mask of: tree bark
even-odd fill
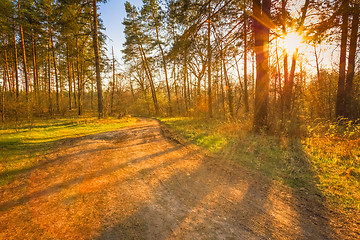
[[[60,108],[59,91],[59,86],[58,71],[56,57],[55,48],[52,35],[51,34],[53,33],[50,33],[50,38],[52,53],[54,69],[55,77],[56,96],[56,112],[58,113],[60,112]]]
[[[339,118],[343,117],[345,112],[345,100],[344,102],[345,94],[345,86],[346,64],[346,58],[348,27],[348,17],[349,13],[346,9],[344,12],[343,10],[341,29],[341,37],[340,56],[339,69],[338,88],[337,92],[336,109],[336,117]],[[348,6],[349,2],[349,0],[344,0],[343,4],[344,6]]]
[[[33,82],[34,86],[35,98],[37,98],[37,96],[39,89],[38,77],[37,68],[37,62],[36,57],[37,59],[36,52],[36,43],[35,38],[32,34],[32,46],[33,68]]]
[[[353,82],[355,70],[355,64],[358,39],[359,13],[359,4],[354,4],[354,12],[353,16],[351,29],[350,44],[350,48],[348,62],[348,69],[346,78],[345,89],[345,117],[350,118],[352,118],[352,94]]]
[[[23,29],[22,25],[20,25],[20,30],[21,38],[22,48],[23,64],[24,70],[23,68],[24,73],[25,85],[26,101],[28,101],[29,85],[28,81],[27,68],[27,62],[26,55],[25,42],[24,38]]]
[[[47,49],[47,65],[48,81],[48,111],[51,116],[52,114],[52,107],[51,90],[51,74],[50,69],[51,71],[50,54],[50,39],[49,37],[49,41]]]
[[[159,109],[157,100],[156,91],[152,76],[151,71],[148,65],[148,61],[147,60],[146,55],[143,49],[142,44],[139,44],[139,50],[142,58],[142,62],[144,67],[145,72],[149,81],[152,94],[153,101],[156,114],[157,116],[159,113]]]
[[[284,90],[285,108],[286,114],[289,115],[290,113],[292,101],[292,94],[294,83],[295,72],[298,49],[296,49],[292,57],[292,61],[288,83],[285,87],[284,85]]]
[[[187,58],[187,49],[185,49],[184,54],[184,59],[183,76],[183,95],[185,107],[185,111],[187,112],[188,111],[188,107],[189,103],[188,104],[188,99],[187,94],[188,96],[187,87],[187,79],[188,75]]]
[[[261,5],[259,0],[253,0],[254,28],[255,41],[256,61],[256,80],[255,99],[254,122],[253,121],[255,131],[259,131],[262,127],[267,127],[268,102],[269,94],[269,84],[270,80],[269,73],[269,55],[268,51],[269,39],[269,28],[261,24],[257,19],[270,19],[271,0],[263,0],[262,5]]]
[[[167,69],[167,65],[165,56],[164,51],[161,45],[159,36],[159,32],[158,27],[155,28],[156,32],[156,33],[158,44],[162,58],[163,64],[164,73],[165,77],[167,91],[168,103],[168,112],[171,117],[172,114],[171,97],[171,95],[169,83]]]
[[[28,102],[29,85],[28,81],[27,70],[27,63],[26,54],[25,41],[23,31],[23,27],[21,23],[20,24],[20,33],[22,48],[23,64],[24,70],[23,68],[24,73],[25,85],[26,101]],[[20,1],[18,1],[19,18],[21,22],[21,16],[20,12],[21,8]]]
[[[97,4],[97,0],[93,0],[93,44],[95,57],[96,77],[97,88],[98,102],[98,117],[101,118],[104,116],[103,110],[102,85],[101,77],[100,72],[100,62],[98,36],[98,25]]]
[[[17,48],[16,35],[14,32],[14,60],[15,78],[16,92],[16,96],[18,99],[19,95],[19,84],[18,67],[18,63]]]
[[[69,93],[68,98],[69,96],[69,110],[72,110],[72,84],[71,71],[69,51],[69,43],[67,43],[66,46],[66,55],[67,67],[68,79]]]
[[[208,73],[208,111],[209,117],[212,117],[213,116],[212,105],[212,88],[211,83],[212,85],[211,74],[212,76],[211,67],[212,58],[211,45],[211,0],[209,0],[208,5],[208,21],[207,19],[208,24],[207,33],[207,55]]]
[[[5,58],[5,74],[8,84],[9,88],[8,90],[11,94],[11,85],[10,80],[9,67],[8,62],[7,51],[5,48],[4,52]]]
[[[1,90],[1,94],[2,98],[1,105],[2,105],[1,107],[2,111],[1,112],[1,118],[3,123],[5,120],[5,99],[6,83],[5,79],[6,77],[6,72],[4,72],[4,79]]]
[[[78,88],[77,99],[78,115],[81,115],[82,113],[82,102],[81,95],[82,93],[81,88],[82,82],[81,84],[80,67],[80,53],[78,39],[76,39],[77,58],[76,64],[77,72],[77,78]]]
[[[247,113],[249,112],[248,93],[248,87],[247,68],[247,19],[246,8],[246,4],[244,4],[244,32],[243,30],[244,38],[244,96],[245,112]]]
[[[114,99],[115,83],[116,79],[115,70],[115,62],[114,51],[112,47],[112,61],[113,75],[112,88],[111,92],[110,107],[110,113],[113,114],[113,107]]]
[[[73,93],[74,103],[74,107],[76,108],[78,107],[77,102],[76,84],[75,68],[75,62],[74,64],[75,60],[73,58],[72,61],[72,65],[71,63],[72,72],[73,88]]]
[[[232,87],[229,80],[226,67],[225,60],[225,52],[222,51],[222,61],[224,74],[225,84],[226,84],[227,96],[229,108],[229,111],[231,118],[234,118],[233,104],[233,100]]]

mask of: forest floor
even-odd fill
[[[322,197],[298,192],[253,170],[244,167],[220,155],[208,154],[196,147],[171,136],[171,132],[160,126],[159,121],[147,119],[139,119],[135,125],[118,130],[79,137],[60,140],[56,147],[30,171],[19,176],[12,182],[0,187],[0,239],[360,239],[360,219],[349,219],[329,209],[324,202]]]

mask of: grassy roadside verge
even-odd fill
[[[307,137],[300,139],[262,134],[255,134],[251,132],[249,123],[243,122],[224,122],[213,120],[186,118],[160,118],[162,122],[179,134],[196,144],[216,154],[220,154],[249,168],[254,169],[275,180],[279,181],[291,187],[296,191],[303,191],[308,194],[324,196],[328,202],[342,211],[351,212],[360,212],[360,138],[360,129],[352,129],[351,137],[343,132],[329,136],[328,130],[320,132],[310,131]]]
[[[76,137],[114,130],[134,124],[136,120],[135,118],[121,119],[109,118],[100,120],[94,117],[76,117],[70,118],[44,120],[37,120],[27,123],[0,125],[0,186],[7,184],[19,174],[27,171],[37,164],[40,159],[51,149],[57,141],[62,139]]]

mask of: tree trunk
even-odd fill
[[[280,65],[278,51],[278,42],[276,39],[276,48],[275,52],[276,56],[276,65],[277,71],[275,83],[275,103],[277,103],[277,102],[278,96],[277,98],[278,91],[280,94],[280,98],[282,97],[281,92],[281,76]],[[279,91],[276,89],[279,88]]]
[[[32,34],[32,46],[33,68],[33,82],[34,86],[35,98],[37,99],[38,92],[39,90],[38,75],[37,71],[36,50],[36,45],[35,38]]]
[[[10,92],[11,94],[15,93],[16,89],[16,86],[15,81],[16,83],[15,76],[15,66],[16,65],[12,64],[11,65],[9,68],[11,67],[11,77],[12,81],[11,82],[11,86],[9,90],[12,92]],[[12,57],[9,61],[12,62],[14,62]],[[11,58],[11,55],[10,56]]]
[[[269,19],[270,17],[271,0],[263,0],[261,7],[259,0],[253,0],[254,28],[255,41],[256,61],[256,79],[255,100],[254,123],[254,130],[258,131],[262,128],[267,126],[268,103],[269,93],[269,84],[270,80],[269,73],[269,51],[268,47],[269,43],[269,28],[261,24],[257,19]]]
[[[296,65],[296,61],[298,49],[296,49],[292,57],[292,61],[290,73],[287,83],[285,83],[284,88],[284,95],[283,93],[285,112],[285,116],[289,117],[291,107],[292,97],[292,92],[294,84],[295,69]]]
[[[319,58],[316,47],[314,44],[314,51],[316,64],[317,76],[318,83],[320,83],[320,67]]]
[[[286,97],[287,95],[286,91],[289,87],[288,88],[289,83],[289,79],[288,62],[288,56],[287,49],[284,48],[283,51],[283,58],[284,78],[284,86],[282,94],[281,103],[281,117],[283,120],[284,114],[284,110],[286,109],[287,101]],[[281,13],[282,22],[282,34],[285,36],[287,34],[286,27],[286,8],[287,0],[282,0],[281,5],[282,3],[282,10],[281,8],[282,14]]]
[[[115,70],[115,62],[114,51],[112,47],[112,61],[113,75],[112,88],[111,92],[110,107],[110,113],[113,114],[113,107],[114,99],[115,83],[116,79]]]
[[[24,67],[23,72],[24,70],[25,85],[26,101],[28,102],[29,85],[28,81],[27,70],[27,61],[26,56],[25,41],[23,31],[23,27],[21,23],[20,24],[20,34],[22,47],[23,65]],[[21,8],[20,1],[18,1],[19,19],[21,22],[21,17],[20,12]]]
[[[93,0],[93,42],[95,58],[96,74],[97,91],[98,95],[98,117],[101,118],[104,116],[103,110],[102,93],[102,85],[100,71],[100,58],[99,53],[98,32],[98,25],[97,4],[97,0]]]
[[[243,30],[244,38],[244,96],[245,112],[247,113],[249,112],[248,93],[248,87],[247,68],[247,29],[247,21],[246,6],[246,2],[245,0],[244,7],[244,32]]]
[[[58,113],[60,112],[60,108],[59,91],[59,84],[58,73],[56,57],[55,51],[55,47],[53,41],[52,33],[50,33],[50,38],[52,53],[54,69],[55,77],[56,95],[56,112]]]
[[[28,82],[27,69],[27,62],[26,55],[25,42],[24,38],[23,29],[22,25],[20,25],[20,32],[21,36],[22,50],[23,62],[24,70],[23,68],[24,73],[25,85],[26,101],[28,101],[29,86]]]
[[[185,109],[187,113],[188,110],[188,99],[187,94],[188,96],[187,87],[187,79],[188,75],[187,60],[187,49],[185,49],[184,54],[184,62],[183,75],[184,73],[183,80],[183,94]]]
[[[151,71],[148,65],[148,61],[147,60],[146,55],[143,49],[142,44],[139,44],[139,50],[142,58],[142,62],[144,67],[145,72],[149,81],[152,94],[153,101],[156,114],[157,116],[159,113],[159,109],[157,100],[156,91],[152,76]]]
[[[349,118],[353,117],[352,114],[352,91],[355,68],[356,52],[356,50],[358,41],[359,11],[359,4],[354,4],[354,11],[351,30],[350,45],[349,57],[348,62],[348,69],[346,78],[345,89],[345,117]]]
[[[4,49],[5,61],[5,76],[7,80],[9,88],[8,91],[11,92],[11,85],[10,80],[9,67],[8,62],[7,51],[8,50]]]
[[[233,104],[233,100],[232,87],[228,77],[225,61],[223,56],[222,63],[223,61],[224,77],[226,85],[227,95],[228,103],[229,107],[229,111],[231,118],[234,118]]]
[[[17,49],[16,34],[14,34],[14,62],[15,76],[16,92],[16,96],[18,99],[19,95],[19,84],[18,67],[18,62]]]
[[[4,72],[4,78],[1,90],[2,99],[1,103],[2,105],[1,110],[2,108],[1,114],[1,118],[3,123],[5,120],[5,95],[6,87],[6,83],[5,78],[6,80],[6,74],[8,73]]]
[[[164,73],[165,77],[167,91],[168,103],[168,112],[171,117],[172,114],[171,97],[171,95],[169,83],[167,71],[167,65],[165,55],[162,47],[160,42],[159,35],[159,31],[157,26],[156,29],[156,33],[158,44],[162,58],[163,64]]]
[[[72,85],[71,70],[69,52],[69,43],[67,43],[66,46],[66,55],[67,67],[68,79],[69,93],[68,98],[69,96],[69,110],[72,110]]]
[[[209,117],[212,117],[213,116],[212,109],[212,92],[211,83],[212,85],[211,76],[212,72],[211,71],[211,60],[212,56],[211,47],[211,6],[211,0],[208,3],[208,16],[207,23],[208,21],[207,36],[207,51],[208,77],[208,111]]]
[[[81,88],[82,82],[81,84],[80,67],[80,52],[79,48],[78,39],[76,39],[77,57],[76,65],[77,71],[77,76],[78,90],[77,99],[78,111],[78,115],[81,115],[82,113],[82,102],[81,95],[82,93]]]
[[[226,114],[225,100],[224,83],[224,75],[225,77],[223,65],[220,62],[220,84],[221,100],[221,106],[223,111],[223,115],[225,118]],[[215,65],[218,66],[217,59]],[[215,88],[218,89],[218,88],[219,87]],[[217,96],[216,94],[215,96]]]
[[[52,114],[52,107],[51,90],[51,74],[50,69],[51,71],[50,54],[50,42],[48,43],[47,52],[47,65],[48,81],[48,111],[51,116]]]
[[[345,10],[344,12],[343,10],[341,29],[342,33],[341,34],[340,58],[339,67],[338,89],[337,91],[336,110],[336,117],[339,118],[344,116],[345,110],[345,103],[344,99],[345,97],[345,85],[346,63],[346,58],[348,27],[348,14],[349,14],[347,10]],[[349,3],[349,0],[344,0],[343,5],[343,6],[347,7]]]
[[[74,61],[76,60],[72,59],[72,65],[71,63],[72,68],[72,72],[73,88],[73,93],[74,103],[74,107],[76,108],[78,107],[77,102],[76,84],[75,68],[75,64]]]

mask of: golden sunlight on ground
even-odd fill
[[[173,136],[170,131],[160,127],[156,120],[139,119],[136,125],[119,130],[64,140],[47,156],[47,160],[38,165],[30,174],[16,180],[0,190],[0,239],[61,239],[68,240],[91,239],[97,240],[118,239],[348,239],[334,227],[333,219],[325,205],[317,201],[305,198],[289,188],[262,176],[258,173],[241,167],[228,158],[233,152],[225,152],[222,157],[206,155],[197,148],[169,137]],[[358,237],[353,234],[352,239]]]

